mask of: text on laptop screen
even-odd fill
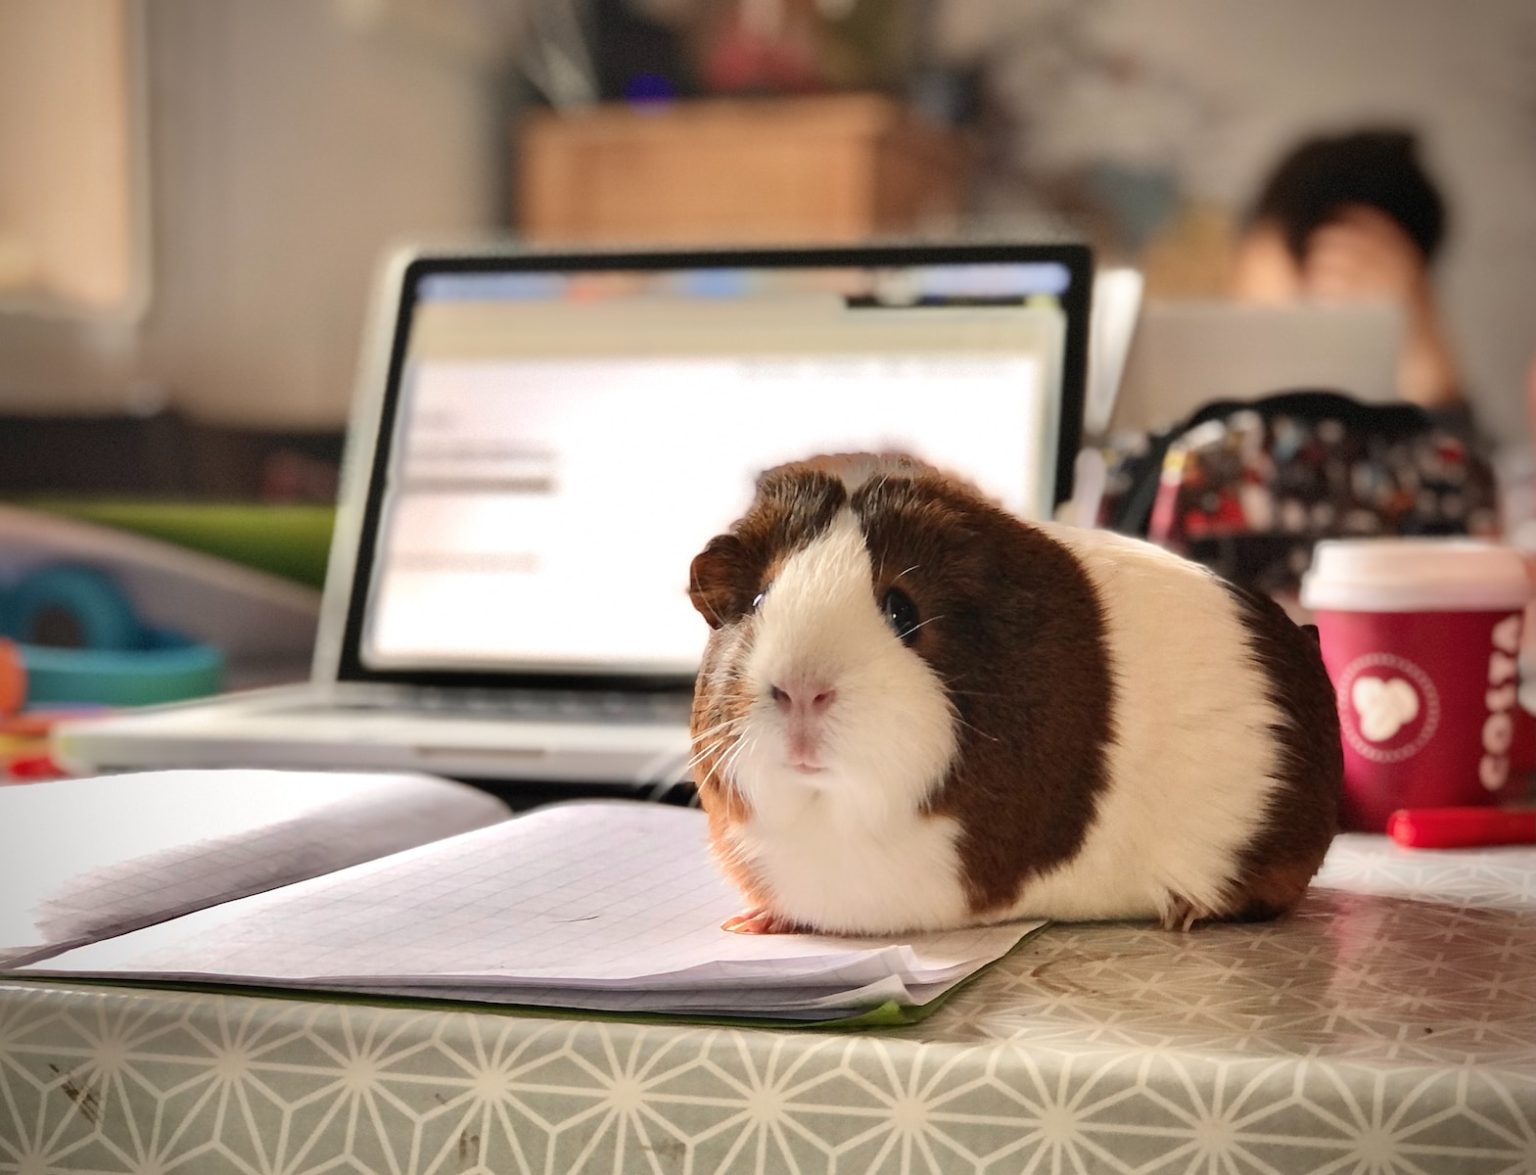
[[[686,596],[691,557],[744,511],[761,470],[820,452],[900,449],[967,476],[1025,518],[1049,516],[1055,486],[1068,269],[1054,263],[995,263],[901,269],[712,270],[657,273],[437,273],[421,277],[413,304],[359,653],[363,667],[543,673],[690,674],[696,668],[707,630]]]

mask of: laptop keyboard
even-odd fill
[[[351,696],[332,703],[329,712],[414,714],[500,721],[647,724],[686,724],[689,720],[692,692],[648,693],[573,691],[521,691],[515,690],[475,691],[422,691],[409,695]]]

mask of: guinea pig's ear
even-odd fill
[[[742,590],[742,578],[745,570],[746,550],[740,539],[732,534],[721,534],[711,539],[702,552],[694,558],[690,570],[689,595],[693,604],[712,628],[720,628],[737,609]]]

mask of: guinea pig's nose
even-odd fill
[[[770,695],[780,710],[785,712],[822,713],[828,709],[836,698],[836,690],[823,682],[792,680],[770,686]]]

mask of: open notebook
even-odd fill
[[[885,938],[732,934],[719,928],[741,902],[709,858],[702,812],[619,800],[566,803],[512,818],[496,801],[462,785],[428,777],[245,772],[164,772],[0,790],[0,967],[18,974],[230,984],[615,1012],[812,1021],[859,1017],[909,1018],[1018,943],[1037,923]],[[71,858],[52,855],[65,827],[83,829]]]

